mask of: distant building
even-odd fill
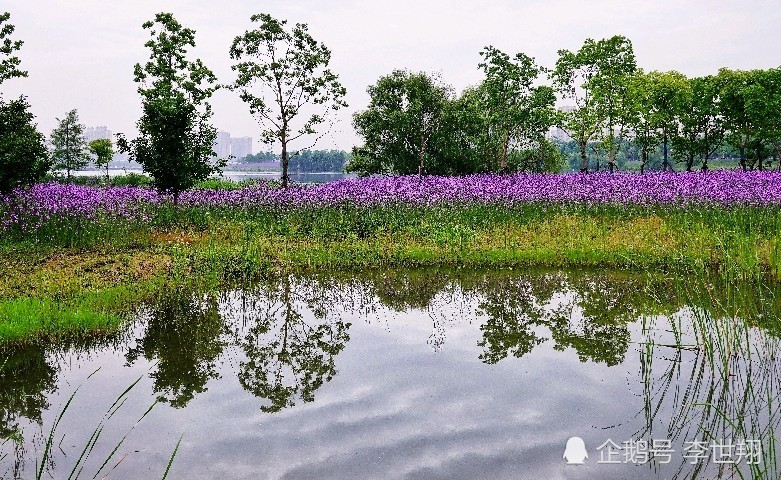
[[[221,159],[225,159],[229,157],[231,153],[231,142],[230,133],[226,132],[218,132],[215,140],[214,147],[214,151],[217,158]]]
[[[550,140],[554,140],[562,142],[568,142],[572,140],[571,138],[564,130],[557,126],[550,128],[548,133],[548,137]],[[570,113],[575,110],[575,106],[563,106],[558,108],[559,111],[566,113]]]
[[[235,160],[242,160],[247,156],[252,154],[252,137],[238,137],[236,138],[231,138],[230,141],[231,154]]]
[[[94,140],[101,139],[113,139],[112,131],[105,126],[99,126],[97,127],[91,127],[85,128],[84,133],[85,141],[88,143]]]

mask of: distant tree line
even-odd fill
[[[339,150],[312,150],[306,149],[290,154],[288,169],[292,172],[300,173],[337,172],[342,172],[349,159],[349,153]],[[244,162],[253,163],[279,163],[281,160],[278,154],[271,152],[260,152],[256,154],[249,155],[243,159]]]

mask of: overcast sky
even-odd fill
[[[349,107],[333,132],[315,147],[348,149],[358,141],[350,122],[351,114],[367,105],[366,87],[397,67],[438,73],[458,91],[480,81],[479,50],[490,44],[508,53],[525,52],[544,66],[553,66],[558,49],[576,50],[587,37],[598,39],[620,34],[632,39],[639,67],[649,70],[677,70],[688,75],[714,74],[721,66],[739,69],[778,67],[781,63],[781,3],[777,0],[664,0],[644,1],[612,0],[551,0],[463,2],[449,0],[337,1],[180,0],[168,1],[134,0],[0,0],[0,11],[11,12],[11,23],[17,27],[14,37],[25,42],[19,55],[30,78],[9,80],[0,87],[6,98],[27,94],[41,130],[47,135],[68,110],[76,108],[85,126],[105,125],[115,132],[134,134],[141,104],[132,79],[133,65],[149,58],[144,45],[149,35],[140,25],[161,11],[171,11],[184,26],[195,29],[197,47],[190,54],[203,60],[225,84],[233,79],[227,51],[233,38],[251,27],[250,15],[265,12],[281,19],[309,24],[311,35],[332,49],[332,68],[347,89]],[[252,136],[258,152],[258,126],[243,103],[229,91],[219,91],[213,99],[215,126],[236,136]]]

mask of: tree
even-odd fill
[[[113,157],[114,153],[113,147],[111,139],[97,139],[89,142],[88,147],[89,152],[95,157],[94,162],[97,167],[101,168],[105,166],[106,170],[106,180],[109,181],[109,173],[108,166]]]
[[[77,110],[73,109],[67,113],[63,119],[57,119],[58,125],[52,132],[50,140],[53,147],[52,155],[55,169],[66,170],[68,180],[71,176],[71,171],[85,168],[89,161],[84,134],[84,126],[79,123]]]
[[[15,26],[9,23],[10,13],[4,12],[0,17],[0,83],[11,78],[22,77],[28,77],[28,72],[19,69],[20,63],[20,59],[13,52],[20,50],[24,42],[20,40],[12,40],[9,36],[15,31]]]
[[[51,169],[51,160],[45,146],[45,136],[38,131],[36,126],[33,122],[34,116],[29,110],[29,105],[24,96],[19,99],[8,102],[0,100],[0,193],[7,193],[16,187],[29,185],[38,181]]]
[[[485,72],[485,78],[479,90],[485,112],[486,128],[489,136],[494,137],[491,143],[498,146],[499,170],[505,174],[508,169],[507,160],[509,151],[512,144],[527,146],[540,141],[554,122],[555,112],[553,108],[555,97],[553,89],[546,86],[533,86],[543,69],[535,64],[534,59],[522,53],[517,53],[513,58],[490,45],[480,53],[484,60],[478,65]]]
[[[725,140],[740,152],[740,164],[743,170],[747,170],[746,157],[746,149],[758,133],[758,126],[759,120],[749,107],[752,90],[751,88],[756,80],[756,72],[737,71],[721,68],[718,74],[717,79],[721,86],[720,97],[721,113],[723,117],[726,131]]]
[[[760,72],[757,84],[758,92],[753,92],[749,100],[749,109],[756,112],[759,123],[759,130],[758,135],[761,141],[768,145],[777,161],[781,162],[781,67]]]
[[[679,126],[679,114],[685,110],[690,87],[685,76],[675,71],[665,72],[666,73],[654,72],[648,73],[648,95],[647,114],[652,127],[656,130],[663,148],[662,171],[673,170],[669,160],[669,142],[671,137],[677,134]]]
[[[33,123],[34,115],[28,111],[30,106],[24,96],[6,103],[0,96],[0,193],[8,193],[16,187],[29,185],[41,179],[51,167],[51,161],[45,146],[45,137],[37,130],[37,126]],[[0,83],[11,78],[27,76],[27,72],[19,69],[20,59],[13,54],[21,48],[23,42],[9,38],[16,28],[8,22],[10,14],[6,12],[0,15]]]
[[[565,165],[565,161],[558,147],[552,141],[543,138],[529,148],[513,152],[508,159],[509,170],[516,171],[544,173],[558,173],[562,171]]]
[[[306,24],[298,23],[289,32],[285,27],[288,21],[275,19],[266,13],[251,16],[251,22],[260,22],[259,27],[235,38],[230,49],[230,58],[238,62],[231,67],[237,74],[237,78],[230,88],[239,92],[240,98],[249,105],[250,112],[261,125],[261,141],[270,145],[279,142],[281,146],[282,180],[283,188],[288,186],[288,144],[305,136],[317,134],[317,127],[328,121],[328,114],[348,105],[343,101],[347,91],[339,82],[337,76],[328,69],[332,53],[324,44],[316,42],[310,35]],[[306,119],[293,126],[302,116]]]
[[[628,125],[634,146],[640,151],[640,172],[644,173],[652,155],[660,144],[663,146],[662,170],[666,171],[672,169],[669,163],[669,142],[671,138],[678,136],[680,116],[691,106],[691,86],[685,76],[677,72],[659,72],[655,71],[648,73],[638,70],[628,81]]]
[[[719,85],[717,79],[712,76],[690,78],[684,99],[678,114],[679,130],[672,139],[675,155],[679,161],[684,163],[687,171],[691,171],[698,159],[702,166],[702,170],[708,170],[708,161],[721,144],[724,134],[722,120],[720,116]]]
[[[139,83],[138,91],[142,98],[142,116],[137,123],[139,134],[137,138],[129,142],[120,134],[117,143],[120,151],[130,153],[131,159],[141,164],[144,170],[152,177],[153,183],[158,190],[171,193],[176,205],[180,192],[205,179],[225,165],[225,160],[218,160],[212,165],[213,148],[217,131],[209,122],[212,115],[211,105],[207,101],[218,88],[216,76],[198,59],[192,61],[187,59],[188,47],[195,47],[195,31],[184,27],[169,13],[158,13],[153,21],[144,22],[143,28],[150,30],[151,39],[144,45],[151,50],[150,60],[143,65],[135,64],[134,81]]]
[[[375,85],[368,87],[370,102],[366,110],[356,113],[353,118],[353,124],[358,134],[364,138],[364,145],[353,149],[353,160],[348,166],[348,170],[366,174],[373,173],[385,173],[403,175],[416,173],[420,176],[426,171],[437,173],[445,173],[447,160],[442,158],[433,148],[437,143],[434,139],[443,131],[446,108],[452,94],[451,87],[444,85],[436,78],[422,72],[413,73],[403,70],[395,70],[389,75],[381,77]]]
[[[559,120],[559,126],[578,144],[581,158],[580,172],[588,172],[587,149],[590,142],[601,138],[612,150],[614,145],[613,130],[620,117],[621,111],[617,99],[610,89],[622,84],[625,76],[632,73],[636,66],[631,42],[623,36],[615,36],[608,39],[596,41],[588,38],[577,52],[561,50],[551,77],[554,86],[564,99],[575,103],[570,108],[563,110]]]

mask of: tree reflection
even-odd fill
[[[56,391],[56,370],[49,364],[44,348],[39,346],[11,350],[0,362],[0,438],[9,438],[18,433],[20,418],[25,418],[40,425],[42,412],[48,409],[49,405],[46,395]]]
[[[484,338],[477,344],[486,350],[478,357],[485,363],[494,364],[510,355],[519,358],[529,353],[538,345],[547,340],[534,330],[536,326],[545,324],[546,312],[533,292],[532,285],[527,282],[519,282],[510,280],[505,286],[506,290],[500,293],[500,289],[492,288],[485,292],[485,300],[478,305],[478,314],[486,316],[487,320],[480,327]]]
[[[150,314],[144,337],[138,341],[138,345],[128,351],[126,358],[129,364],[133,363],[141,356],[151,361],[156,360],[156,369],[150,375],[154,380],[154,390],[160,400],[168,403],[175,408],[184,407],[198,394],[206,391],[208,382],[219,377],[216,366],[216,362],[226,346],[223,335],[228,331],[220,315],[216,298],[212,295],[201,300],[189,293],[179,293],[170,295],[154,306]]]
[[[42,414],[50,407],[47,396],[55,392],[57,372],[48,360],[46,350],[41,346],[27,347],[3,351],[4,355],[0,362],[0,445],[4,446],[8,444],[13,446],[14,454],[12,467],[6,474],[10,473],[12,478],[20,478],[24,468],[25,453],[22,418],[37,424],[42,425]],[[0,455],[0,461],[5,459]]]
[[[553,348],[560,351],[573,347],[581,361],[593,361],[611,366],[622,362],[628,348],[630,333],[627,324],[637,318],[638,304],[643,289],[628,284],[631,280],[609,276],[554,273],[546,274],[487,276],[486,281],[473,286],[482,297],[476,313],[488,317],[481,327],[483,339],[477,344],[485,349],[479,358],[487,363],[496,363],[509,356],[522,357],[547,340],[543,332],[549,332],[554,344]]]
[[[294,405],[297,396],[304,402],[314,401],[314,392],[336,375],[335,358],[343,349],[349,340],[349,324],[337,319],[329,319],[329,308],[316,304],[313,296],[306,298],[304,294],[307,290],[301,283],[293,287],[290,277],[284,275],[277,286],[265,289],[266,301],[259,301],[252,311],[254,323],[244,334],[239,335],[237,342],[247,358],[240,363],[238,378],[242,386],[254,395],[270,402],[260,408],[265,412],[276,412]],[[306,302],[314,315],[314,320],[306,320],[296,309],[296,300]]]

